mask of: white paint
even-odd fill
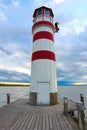
[[[52,23],[53,23],[53,18],[52,17],[44,16],[44,21],[48,21]]]
[[[50,92],[57,92],[57,86],[56,71],[56,66],[55,61],[50,60],[46,59],[38,59],[40,60],[36,60],[32,62],[32,67],[31,71],[32,69],[31,75],[32,79],[31,77],[31,84],[32,92],[37,92],[37,82],[46,81],[50,82]]]
[[[33,35],[38,32],[43,31],[45,31],[49,32],[54,35],[54,33],[53,29],[49,26],[41,25],[43,26],[39,26],[34,29],[33,34]]]
[[[36,18],[34,23],[41,21],[47,21],[52,23],[53,21],[52,17],[50,17],[46,15],[47,16],[39,16]]]
[[[38,88],[37,99],[37,104],[50,104],[50,98],[49,100],[50,96],[50,91],[49,87],[50,89],[49,82],[39,82],[41,83],[37,83]]]
[[[47,50],[53,52],[55,52],[55,49],[54,42],[48,39],[39,39],[35,41],[34,40],[33,47],[33,52],[41,50]]]

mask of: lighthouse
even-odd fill
[[[56,69],[56,63],[55,50],[54,37],[54,33],[58,31],[57,23],[56,22],[54,27],[53,23],[53,19],[54,15],[51,8],[50,8],[43,6],[42,7],[35,9],[33,16],[33,22],[32,31],[33,39],[32,50],[31,67],[31,78],[30,95],[30,103],[33,105],[53,105],[58,103],[58,95],[57,86]]]

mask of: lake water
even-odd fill
[[[6,105],[6,97],[7,99],[6,94],[9,93],[10,93],[11,97],[11,102],[16,101],[14,100],[20,99],[29,98],[29,95],[30,87],[0,87],[0,107]],[[80,100],[80,93],[84,94],[85,103],[86,109],[87,107],[87,86],[59,86],[58,89],[58,96],[59,98],[68,97],[68,99],[75,100],[73,101],[79,102]]]

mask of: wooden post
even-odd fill
[[[85,124],[85,120],[84,122],[85,116],[84,108],[85,110],[84,105],[84,95],[82,94],[80,94],[80,101],[82,102],[83,106],[83,110],[81,111],[81,115],[83,128],[84,130]]]
[[[84,130],[84,123],[83,125],[84,120],[83,113],[84,109],[83,104],[84,103],[81,102],[77,103],[77,107],[78,115],[79,126],[80,130]]]
[[[84,108],[81,112],[81,116],[82,120],[83,130],[85,127],[85,119],[84,121],[85,117]]]
[[[67,115],[68,111],[68,97],[64,97],[64,115]]]
[[[80,100],[83,104],[84,107],[84,95],[82,94],[80,94]]]
[[[10,93],[7,93],[7,104],[10,104]]]
[[[85,130],[87,130],[87,119],[84,119],[85,124],[84,129]]]

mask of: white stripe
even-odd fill
[[[44,21],[47,21],[52,23],[53,22],[52,17],[46,16],[39,16],[41,17],[37,17],[35,20],[35,23],[43,20],[44,18]]]
[[[33,52],[40,50],[46,50],[50,51],[55,52],[55,49],[54,42],[50,41],[52,40],[44,39],[40,39],[35,41],[34,40],[33,47]]]
[[[37,33],[37,32],[44,31],[50,32],[50,33],[54,35],[54,33],[52,29],[51,30],[50,26],[42,26],[44,25],[36,27],[36,29],[34,29],[33,35]]]

